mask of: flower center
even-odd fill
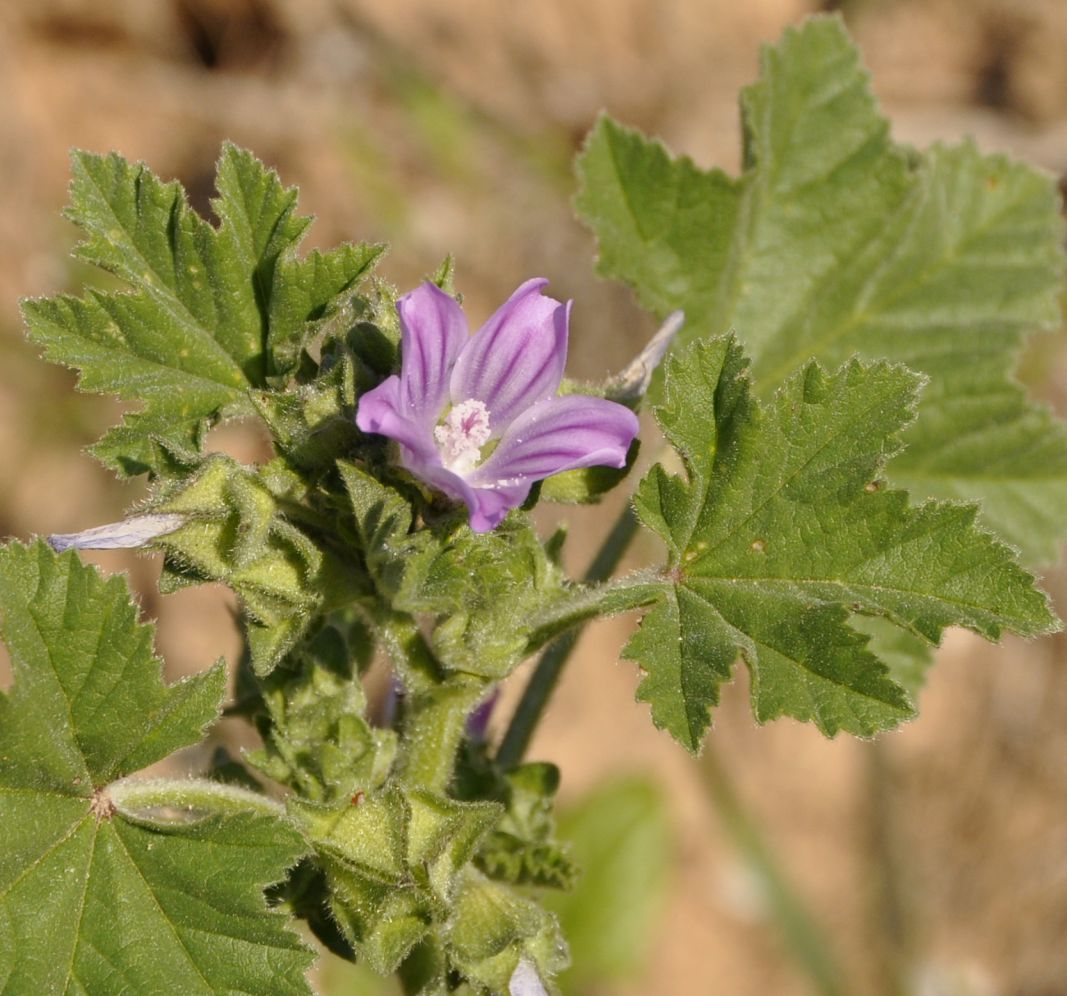
[[[434,428],[434,436],[440,450],[444,465],[453,472],[463,474],[473,469],[481,456],[481,449],[490,437],[489,413],[484,403],[474,399],[468,399],[454,406],[447,415],[443,423]]]

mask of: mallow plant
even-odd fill
[[[1053,561],[1066,532],[1067,432],[1012,376],[1025,335],[1058,326],[1064,262],[1058,194],[1049,176],[965,142],[918,152],[892,143],[852,44],[836,19],[812,19],[763,52],[760,79],[741,95],[745,161],[738,176],[701,168],[604,116],[579,155],[576,209],[598,238],[600,272],[625,282],[665,327],[626,371],[599,385],[564,377],[568,337],[586,333],[540,279],[508,274],[519,289],[483,323],[464,314],[451,261],[401,296],[376,272],[384,247],[357,243],[303,255],[296,194],[250,153],[226,144],[219,159],[213,224],[194,213],[181,188],[118,156],[75,152],[68,216],[85,234],[75,253],[126,286],[24,302],[28,334],[50,360],[78,369],[81,388],[137,403],[91,452],[122,478],[148,477],[148,498],[120,522],[0,548],[0,624],[14,679],[0,701],[0,990],[13,993],[307,993],[315,942],[421,993],[550,993],[568,962],[567,940],[539,900],[581,875],[553,828],[557,770],[524,754],[583,622],[623,611],[640,615],[621,655],[641,669],[638,697],[660,730],[697,754],[726,681],[747,667],[756,722],[791,716],[830,735],[874,736],[913,718],[924,672],[947,627],[1036,638],[1060,626],[1030,570]],[[124,580],[81,563],[80,549],[133,546],[162,553],[161,591],[220,581],[238,595],[244,656],[169,685]],[[564,531],[539,536],[528,515],[537,502],[594,502],[616,487],[629,495],[585,578],[569,578],[560,565]],[[221,715],[246,720],[261,745],[188,778],[138,773],[204,738]],[[225,419],[258,420],[271,439],[272,457],[255,466],[204,448],[206,433]],[[501,682],[544,649],[514,714],[489,721]],[[660,555],[640,571],[619,574],[620,555],[639,529],[655,534]],[[383,693],[369,694],[363,680],[373,661],[388,669]],[[646,473],[631,480],[640,438]]]

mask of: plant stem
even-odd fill
[[[377,621],[377,630],[393,664],[402,680],[406,691],[411,694],[429,693],[445,680],[445,672],[436,659],[413,618],[402,613],[382,610]]]
[[[410,786],[436,792],[444,792],[452,777],[457,752],[466,728],[467,717],[485,693],[486,685],[482,680],[454,679],[436,686],[430,691],[411,696],[407,703],[408,713],[404,723],[405,755],[403,777]]]
[[[402,613],[382,613],[378,621],[379,632],[405,689],[403,732],[403,779],[412,787],[443,793],[452,777],[457,752],[466,727],[467,717],[485,693],[487,684],[484,679],[448,675],[438,661],[413,618]]]
[[[763,833],[756,817],[746,809],[724,767],[720,764],[710,743],[707,743],[700,762],[708,797],[731,841],[743,857],[750,871],[758,881],[760,891],[790,953],[807,975],[815,992],[825,996],[841,996],[845,992],[840,971],[825,933],[788,880],[779,860]]]
[[[283,819],[287,818],[285,808],[281,803],[250,790],[205,779],[125,778],[110,784],[105,791],[119,811],[132,816],[154,816],[153,811],[178,810],[179,816],[166,822],[186,822],[193,812],[213,813],[251,812]]]
[[[520,763],[561,675],[562,671],[576,644],[580,629],[576,628],[556,640],[543,654],[523,693],[497,754],[497,762],[507,770]],[[605,581],[616,569],[629,544],[637,533],[638,523],[632,508],[627,505],[592,561],[583,580],[589,584]]]
[[[664,583],[663,572],[654,570],[632,572],[621,578],[614,578],[602,584],[588,585],[559,604],[554,605],[529,620],[531,631],[527,643],[529,654],[539,651],[562,635],[575,629],[589,621],[637,609],[649,605],[662,595]]]

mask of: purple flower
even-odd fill
[[[493,530],[510,510],[524,503],[534,482],[563,471],[597,465],[622,467],[639,426],[636,416],[622,404],[584,395],[556,396],[565,365],[570,307],[540,293],[548,281],[536,278],[523,283],[475,335],[469,336],[465,314],[453,298],[428,281],[397,301],[402,340],[401,371],[361,397],[355,421],[363,432],[389,436],[399,444],[401,464],[432,487],[467,505],[474,532]]]

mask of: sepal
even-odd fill
[[[293,652],[259,685],[262,707],[256,722],[265,746],[246,755],[246,759],[265,775],[299,792],[307,800],[326,803],[378,790],[389,777],[396,756],[397,738],[393,730],[372,726],[366,719],[367,700],[354,661],[364,653],[333,625],[327,625]]]
[[[165,592],[207,580],[222,582],[235,591],[242,601],[246,634],[257,674],[268,674],[305,632],[313,612],[331,604],[343,604],[368,594],[367,582],[357,564],[323,552],[316,543],[283,515],[273,492],[257,473],[222,455],[208,456],[196,475],[168,488],[152,502],[152,513],[185,516],[185,523],[179,529],[158,538],[154,544],[167,555],[159,587]]]

